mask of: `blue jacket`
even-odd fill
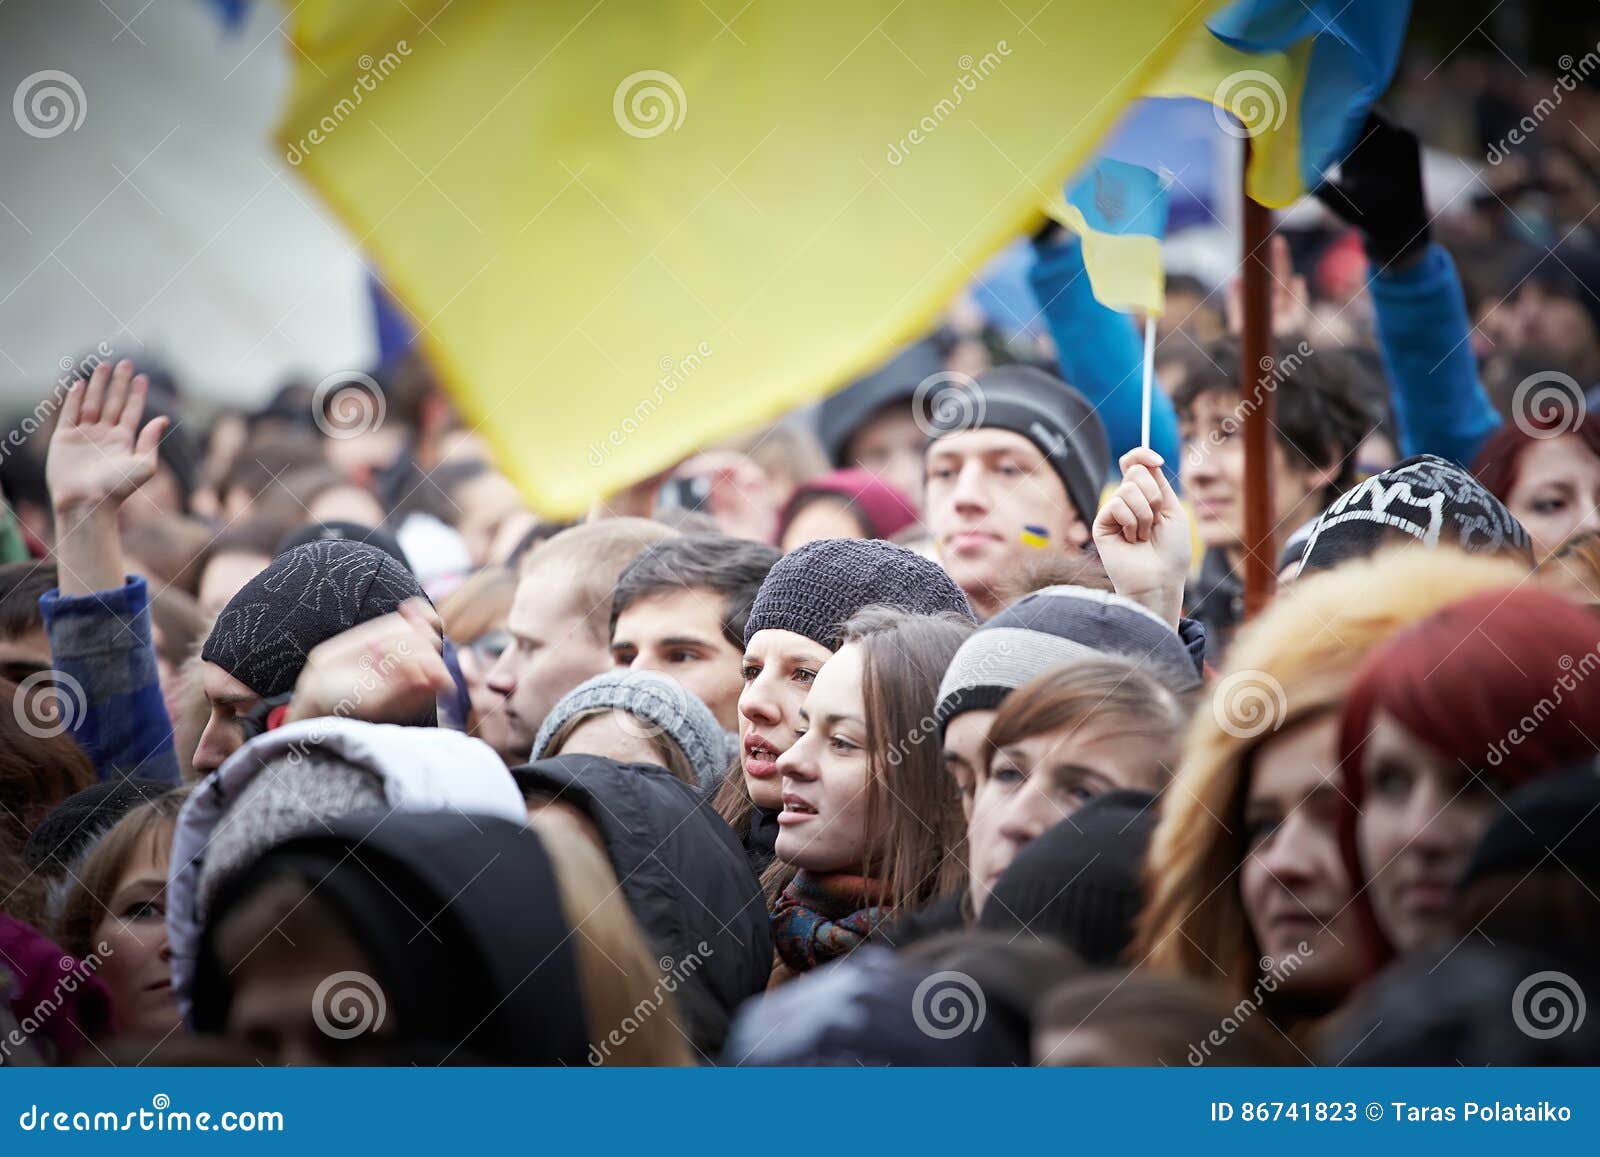
[[[1471,324],[1458,274],[1449,255],[1439,244],[1430,244],[1419,262],[1400,272],[1378,272],[1369,283],[1383,363],[1389,380],[1402,458],[1428,452],[1469,466],[1484,441],[1503,421],[1490,402],[1480,380],[1470,341]]]
[[[1079,242],[1075,239],[1041,248],[1028,276],[1056,346],[1063,378],[1093,404],[1107,432],[1113,473],[1122,454],[1140,445],[1143,342],[1130,318],[1100,303],[1093,295]],[[1175,479],[1180,451],[1177,416],[1169,397],[1156,385],[1152,393],[1151,446],[1165,461]]]
[[[176,783],[180,780],[171,724],[162,694],[152,636],[147,585],[143,577],[128,576],[123,588],[64,598],[56,588],[39,597],[51,649],[52,663],[63,685],[63,705],[71,734],[93,762],[101,780],[133,775]]]

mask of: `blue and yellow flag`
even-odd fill
[[[1164,180],[1150,168],[1102,158],[1066,190],[1065,198],[1050,205],[1051,216],[1081,237],[1084,261],[1094,296],[1107,307],[1125,312],[1140,311],[1157,316],[1164,310],[1164,273],[1160,249],[1167,223],[1168,193]]]
[[[1251,138],[1254,146],[1248,173],[1248,193],[1260,203],[1274,208],[1286,207],[1317,186],[1325,170],[1347,154],[1372,104],[1381,96],[1393,77],[1408,20],[1411,0],[1236,0],[1189,37],[1178,56],[1145,88],[1148,96],[1192,96],[1211,102],[1232,117],[1225,127]]]
[[[295,69],[290,104],[279,131],[288,158],[343,220],[418,327],[418,338],[462,410],[536,507],[549,515],[576,515],[594,498],[657,472],[707,443],[773,418],[866,370],[921,331],[994,252],[1037,219],[1039,190],[1058,188],[1214,8],[1211,0],[1149,0],[1109,8],[1100,0],[1054,0],[1023,20],[1006,6],[962,0],[816,0],[806,4],[759,0],[482,0],[301,0],[289,16]]]

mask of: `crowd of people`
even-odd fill
[[[369,423],[340,424],[340,400],[291,383],[258,411],[207,410],[160,368],[95,354],[36,410],[44,428],[0,458],[0,916],[0,1060],[7,1064],[1067,1065],[1600,1063],[1600,1024],[1580,1011],[1600,978],[1600,431],[1582,392],[1600,380],[1600,262],[1577,236],[1494,262],[1452,258],[1465,226],[1426,214],[1417,138],[1376,115],[1323,200],[1341,224],[1276,243],[1272,357],[1243,376],[1225,287],[1171,277],[1148,442],[1142,436],[1138,331],[1092,297],[1078,242],[1054,228],[1036,235],[1030,282],[1044,336],[1008,329],[960,300],[940,328],[809,410],[702,452],[561,524],[530,510],[415,351],[378,370]],[[1268,462],[1278,592],[1247,617],[1244,420],[1270,396]]]

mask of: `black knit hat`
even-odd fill
[[[1029,932],[1041,939],[1050,936],[1070,948],[1089,964],[1116,963],[1131,941],[1142,898],[1140,874],[1156,819],[1155,797],[1147,792],[1119,790],[1098,795],[1022,849],[997,882],[982,909],[978,927],[1003,932]]]
[[[1005,429],[1023,435],[1039,449],[1062,482],[1071,501],[1085,524],[1091,524],[1098,510],[1100,494],[1110,472],[1110,449],[1105,429],[1093,406],[1082,394],[1058,378],[1042,370],[1023,365],[1005,365],[976,378],[975,397],[959,405],[944,400],[933,406],[930,420],[936,438],[977,428]]]
[[[1600,882],[1600,765],[1593,761],[1574,770],[1541,777],[1510,793],[1503,800],[1504,809],[1490,825],[1475,850],[1461,879],[1461,888],[1489,874],[1514,871],[1520,877],[1542,867],[1567,870],[1591,882]]]
[[[963,642],[942,678],[933,716],[942,731],[959,713],[997,708],[1009,693],[1042,673],[1076,659],[1110,655],[1136,660],[1162,683],[1180,694],[1192,690],[1200,684],[1200,671],[1182,638],[1157,614],[1123,596],[1082,587],[1063,585],[1044,588],[1017,601],[984,623]]]
[[[969,620],[975,619],[964,593],[938,564],[910,550],[881,540],[827,539],[810,542],[777,561],[760,587],[744,630],[746,644],[759,631],[766,629],[789,630],[837,651],[844,622],[866,606],[880,605],[912,613],[933,614],[951,611]]]
[[[310,648],[358,624],[395,611],[405,599],[426,596],[413,574],[386,552],[368,544],[345,540],[318,540],[281,554],[232,598],[219,615],[201,653],[202,660],[215,663],[264,699],[291,692]]]
[[[854,382],[824,400],[818,408],[816,422],[818,439],[832,464],[837,468],[853,465],[847,456],[851,441],[860,428],[885,407],[914,399],[922,383],[944,371],[944,359],[932,339],[925,339],[907,347],[874,372]]]
[[[1507,507],[1465,469],[1435,455],[1415,455],[1361,482],[1334,501],[1317,519],[1303,548],[1301,574],[1333,567],[1348,559],[1369,556],[1390,541],[1414,540],[1428,547],[1451,546],[1470,552],[1530,552],[1532,540]]]
[[[274,552],[275,557],[306,543],[327,540],[346,540],[366,543],[382,550],[398,561],[415,575],[415,570],[396,537],[387,530],[345,520],[334,520],[322,523],[310,523],[290,532],[280,540]]]
[[[173,788],[173,784],[153,779],[125,777],[102,782],[69,796],[46,814],[28,837],[24,850],[24,860],[30,869],[57,870],[71,866],[78,856],[127,813],[142,804],[162,796]]]

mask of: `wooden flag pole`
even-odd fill
[[[1255,616],[1271,598],[1275,587],[1276,537],[1273,522],[1273,477],[1269,466],[1275,396],[1267,386],[1270,364],[1271,302],[1268,252],[1271,212],[1248,195],[1248,178],[1251,144],[1247,138],[1243,152],[1244,171],[1241,175],[1242,221],[1242,327],[1239,392],[1244,414],[1242,426],[1244,453],[1244,604],[1246,618]]]

